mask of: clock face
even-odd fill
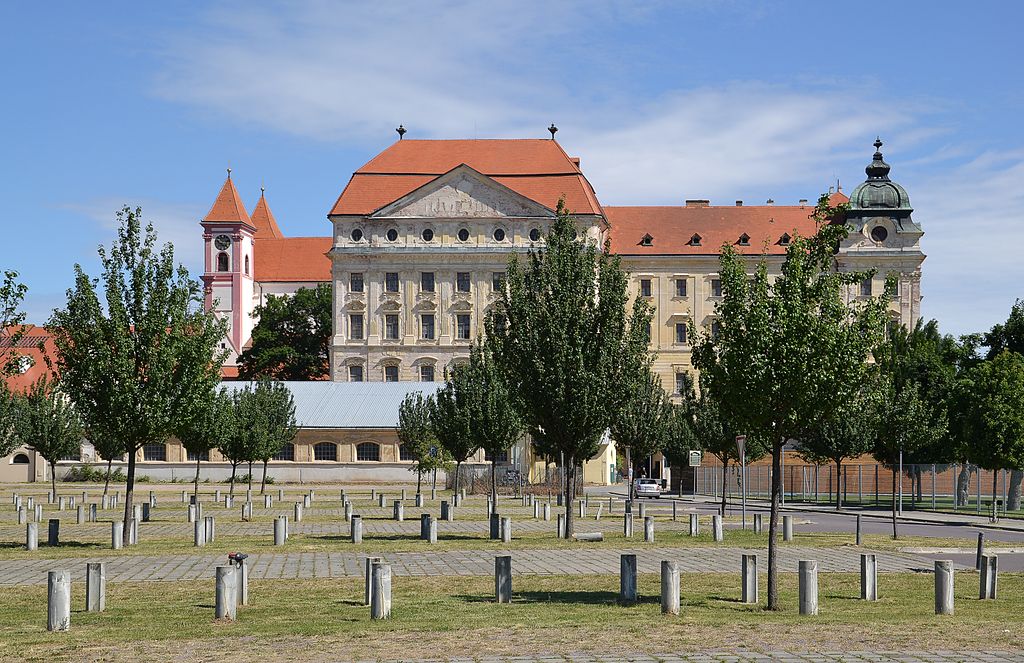
[[[230,246],[231,242],[230,238],[226,235],[220,235],[215,238],[215,246],[217,249],[222,251],[227,249]]]

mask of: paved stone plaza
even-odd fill
[[[472,662],[491,663],[609,663],[629,662],[634,663],[711,663],[741,661],[767,661],[787,663],[820,663],[824,662],[855,663],[871,662],[876,663],[1013,663],[1024,661],[1024,653],[1014,652],[954,651],[847,651],[824,651],[816,652],[782,651],[759,652],[747,651],[727,651],[723,650],[703,653],[662,653],[649,655],[623,656],[597,656],[584,654],[563,656],[553,655],[481,658],[428,659],[419,663],[468,663]]]

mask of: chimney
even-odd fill
[[[580,157],[570,157],[570,160],[575,166],[580,167],[580,163],[581,163]]]
[[[705,208],[710,206],[710,201],[705,199],[696,199],[694,200],[685,200],[685,206],[688,207],[701,208]]]
[[[743,201],[741,200],[736,200],[735,202],[735,206],[738,207],[742,207],[743,205]]]
[[[766,202],[766,205],[769,206],[773,206],[775,202],[773,199],[769,198]]]
[[[800,199],[799,201],[799,205],[802,207],[806,205],[807,205],[808,201],[807,199]]]

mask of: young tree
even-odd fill
[[[251,394],[252,401],[250,408],[254,418],[251,420],[248,457],[259,460],[263,465],[260,493],[265,493],[268,465],[270,460],[279,453],[284,445],[294,439],[298,430],[295,414],[296,410],[293,397],[289,389],[281,382],[260,379]],[[250,488],[251,486],[251,460],[250,462]]]
[[[247,428],[252,417],[256,414],[251,406],[252,398],[252,389],[250,385],[246,385],[241,389],[237,389],[230,394],[231,404],[231,423],[217,448],[220,453],[231,465],[232,469],[230,479],[229,494],[233,496],[238,464],[246,461],[250,450],[249,436]]]
[[[767,440],[772,454],[772,477],[768,556],[768,609],[778,609],[777,571],[777,535],[782,482],[781,461],[784,444],[851,398],[864,384],[868,353],[881,339],[891,285],[882,297],[850,302],[846,294],[870,274],[834,270],[837,245],[848,231],[844,225],[829,223],[841,211],[829,206],[827,196],[821,197],[814,213],[820,228],[812,238],[796,237],[788,247],[779,277],[769,282],[766,258],[760,258],[752,281],[748,275],[749,262],[729,245],[721,247],[720,274],[724,296],[716,306],[718,334],[700,331],[693,327],[693,364],[703,374],[707,374],[716,391],[716,400],[731,421],[750,438]]]
[[[194,481],[194,494],[198,501],[198,487],[202,457],[212,449],[220,447],[231,434],[234,423],[234,413],[232,397],[224,389],[212,392],[197,405],[195,410],[186,418],[180,421],[175,434],[187,451],[196,457],[196,471]]]
[[[628,313],[627,277],[606,241],[602,250],[589,238],[578,239],[574,219],[561,201],[543,249],[531,251],[523,265],[513,258],[508,266],[507,287],[500,295],[488,325],[487,340],[522,409],[522,416],[536,445],[551,457],[563,458],[566,536],[571,538],[575,529],[573,508],[578,468],[598,452],[602,438],[615,418],[614,404],[619,400],[626,371],[639,363],[635,353],[647,354],[647,343],[637,349],[636,338],[645,338],[650,316],[647,304],[639,297]]]
[[[293,296],[269,296],[265,304],[257,306],[254,316],[259,319],[252,332],[252,344],[239,357],[239,375],[241,379],[252,380],[263,378],[291,381],[324,380],[329,376],[329,357],[332,322],[331,310],[332,292],[330,283],[322,283],[313,288],[299,288]]]
[[[109,434],[108,430],[102,429],[90,429],[86,428],[86,436],[92,444],[95,451],[99,457],[107,461],[107,466],[104,481],[104,489],[103,494],[108,496],[113,460],[123,458],[125,452],[125,448],[123,442],[119,438]]]
[[[422,476],[431,469],[438,445],[430,419],[431,398],[423,396],[421,392],[407,394],[400,405],[397,432],[401,446],[414,460],[413,468],[417,476],[416,494],[421,494]]]
[[[620,395],[618,414],[611,424],[611,434],[617,445],[624,447],[627,467],[627,476],[632,477],[632,456],[634,452],[638,458],[644,458],[662,451],[672,430],[675,414],[659,378],[646,366],[642,371],[637,371],[627,383],[626,388]],[[628,489],[629,499],[635,499],[635,481],[631,481]]]
[[[23,337],[25,329],[24,325],[25,313],[20,309],[28,287],[18,281],[18,272],[6,269],[3,273],[3,280],[0,284],[0,379],[13,375],[18,371],[20,356],[17,350],[19,340]]]
[[[0,456],[6,456],[13,452],[19,445],[17,433],[18,399],[10,391],[5,380],[0,377]]]
[[[19,397],[17,424],[16,430],[20,443],[30,447],[46,460],[50,470],[53,494],[56,500],[56,463],[60,460],[80,453],[80,447],[83,437],[83,430],[80,419],[74,406],[66,396],[55,389],[53,384],[44,377],[33,384],[27,393]]]
[[[219,381],[223,354],[217,350],[226,328],[203,308],[202,291],[183,266],[175,266],[173,248],[169,243],[157,251],[157,237],[151,223],[142,231],[141,209],[123,208],[118,214],[118,237],[109,249],[98,249],[103,272],[99,280],[92,280],[79,265],[75,266],[75,286],[67,291],[67,307],[55,311],[49,323],[58,352],[57,363],[62,391],[71,398],[89,430],[104,440],[119,440],[128,458],[124,520],[132,518],[137,454],[146,443],[162,443],[172,435],[179,422]],[[125,544],[131,533],[125,528]]]
[[[444,387],[436,393],[430,404],[430,421],[436,436],[440,444],[455,463],[455,478],[453,485],[455,494],[459,494],[460,485],[461,465],[479,449],[477,439],[473,434],[471,427],[470,406],[469,399],[459,380],[460,366],[455,366]]]
[[[984,337],[984,343],[988,348],[988,359],[993,359],[1005,349],[1024,356],[1024,301],[1017,299],[1014,304],[1009,316],[1005,323],[995,325]],[[1022,483],[1024,483],[1024,470],[1018,468],[1011,469],[1007,503],[1007,510],[1019,510],[1021,506]]]

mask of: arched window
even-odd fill
[[[330,442],[321,442],[314,445],[314,460],[321,461],[337,461],[337,445]]]
[[[415,461],[416,459],[415,455],[411,449],[408,445],[402,444],[399,448],[400,461]]]
[[[166,450],[165,444],[155,443],[153,444],[146,444],[143,448],[143,457],[145,461],[167,461]]]
[[[20,453],[15,455],[13,459],[13,464],[29,464],[30,462],[29,458],[26,454]]]
[[[293,443],[285,443],[279,452],[273,456],[273,460],[282,461],[295,461],[295,447]]]
[[[217,257],[217,272],[225,272],[229,271],[229,260],[228,256],[226,252],[220,252]]]
[[[250,265],[250,259],[248,255],[246,255],[244,261],[244,271],[246,275],[249,275]]]
[[[356,461],[380,461],[380,448],[378,444],[371,442],[365,442],[357,445],[356,452]]]

